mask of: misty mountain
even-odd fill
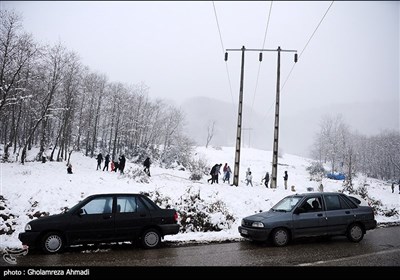
[[[367,136],[376,135],[385,130],[398,130],[400,126],[399,113],[399,105],[395,102],[383,102],[363,103],[332,104],[328,106],[315,108],[310,110],[293,113],[287,112],[282,108],[280,112],[279,149],[281,153],[289,153],[308,157],[316,135],[319,131],[322,118],[326,115],[334,116],[341,114],[345,123],[349,126],[351,130]],[[185,100],[181,107],[186,115],[186,133],[200,146],[205,146],[207,137],[207,127],[215,120],[215,133],[209,145],[216,147],[221,146],[235,146],[236,141],[237,119],[238,106],[231,103],[205,97],[196,97]],[[249,106],[243,105],[242,122],[242,147],[251,147],[271,151],[273,143],[273,110],[266,115],[251,110]]]

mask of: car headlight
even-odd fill
[[[26,224],[25,229],[25,231],[30,231],[31,230],[31,226],[28,222],[28,224]]]
[[[264,227],[264,224],[260,222],[253,222],[252,225],[252,227],[257,227],[261,228]]]

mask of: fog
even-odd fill
[[[13,9],[22,15],[24,29],[32,34],[35,40],[43,44],[55,44],[59,42],[79,54],[83,63],[93,70],[107,75],[110,81],[131,84],[144,83],[150,88],[148,97],[164,99],[177,105],[187,112],[187,132],[201,145],[205,145],[208,124],[214,120],[218,128],[211,145],[234,145],[236,128],[240,81],[241,51],[229,51],[228,62],[223,61],[226,49],[275,49],[296,50],[300,59],[294,64],[293,53],[282,52],[280,63],[280,147],[284,152],[307,156],[322,116],[342,114],[345,122],[353,129],[363,134],[374,135],[388,129],[399,131],[400,123],[399,106],[400,48],[400,2],[348,1],[329,2],[325,1],[300,2],[296,1],[179,1],[175,2],[163,1],[132,1],[112,2],[102,1],[74,2],[45,1],[41,2],[1,1],[0,9]],[[273,119],[277,79],[277,51],[263,52],[263,62],[258,61],[259,51],[245,51],[243,105],[243,145],[272,150]]]

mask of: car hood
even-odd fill
[[[40,227],[44,225],[52,224],[57,223],[57,224],[63,221],[67,218],[68,215],[65,213],[61,213],[63,214],[56,214],[44,217],[41,217],[31,221],[28,223],[33,227]]]
[[[273,218],[278,216],[282,214],[284,214],[284,212],[275,212],[270,210],[270,211],[263,212],[246,217],[245,218],[246,220],[257,221],[264,221],[262,220]]]

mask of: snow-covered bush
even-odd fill
[[[216,194],[215,194],[207,200],[201,198],[199,189],[197,188],[189,187],[184,195],[181,196],[178,201],[173,202],[171,198],[163,196],[158,192],[142,193],[148,196],[158,205],[163,208],[172,208],[176,209],[180,217],[179,222],[181,226],[180,232],[199,232],[220,231],[224,229],[229,229],[235,221],[234,217],[228,210],[225,204],[222,200],[216,198]]]
[[[5,234],[10,235],[15,231],[14,227],[16,224],[15,218],[18,217],[10,212],[10,210],[6,202],[7,201],[1,194],[0,196],[0,235]]]
[[[148,175],[144,172],[142,168],[129,168],[129,169],[124,171],[124,175],[122,176],[132,179],[136,182],[143,183],[149,183],[149,179]]]
[[[235,220],[232,214],[229,213],[224,202],[214,196],[208,201],[201,198],[200,191],[201,190],[190,187],[184,195],[182,195],[180,199],[179,212],[181,218],[182,232],[197,232],[220,231],[224,229],[229,229]]]
[[[197,159],[192,159],[189,163],[189,169],[191,173],[189,179],[193,181],[198,181],[202,179],[203,177],[203,175],[207,174],[208,169],[206,160],[205,160],[201,158]]]

